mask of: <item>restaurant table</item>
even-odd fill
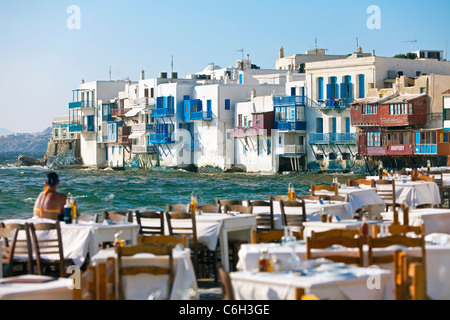
[[[435,206],[441,204],[441,200],[440,193],[438,185],[434,182],[422,181],[412,181],[408,179],[403,178],[401,179],[394,179],[395,183],[396,197],[396,204],[402,204],[404,200],[408,206],[414,208],[420,205],[429,204]],[[390,185],[378,185],[377,188],[384,189],[390,188]],[[371,179],[378,180],[378,176],[368,176],[367,179]]]
[[[256,230],[256,216],[252,214],[228,214],[205,213],[196,216],[197,236],[198,242],[205,245],[212,251],[216,250],[217,244],[220,243],[220,248],[221,260],[224,270],[229,271],[229,259],[228,246],[229,240],[240,240],[246,242],[250,242],[251,238],[251,230]],[[152,226],[159,225],[159,219],[146,219],[142,218],[142,225]],[[181,227],[182,226],[187,226],[191,223],[189,221],[173,219],[171,222],[173,226]],[[165,223],[166,227],[165,233],[168,234],[167,223]]]
[[[303,233],[304,238],[311,236],[312,231],[316,232],[320,232],[327,231],[333,229],[356,230],[363,227],[363,221],[359,220],[342,220],[338,222],[328,222],[312,221],[303,223],[304,228]],[[379,224],[383,224],[383,222],[379,220],[367,220],[369,227],[369,235],[371,235],[372,229],[372,225]]]
[[[230,273],[234,293],[237,300],[291,300],[295,299],[295,289],[300,288],[304,289],[306,294],[311,294],[315,295],[321,299],[342,300],[391,300],[394,298],[393,291],[393,272],[376,268],[363,268],[334,263],[325,263],[315,268],[305,269],[307,274],[303,275],[287,272],[252,272],[246,271]]]
[[[72,278],[54,278],[45,276],[33,275],[23,275],[19,276],[11,277],[0,279],[0,300],[73,300],[73,287],[74,283]]]
[[[191,251],[186,248],[182,249],[175,247],[173,251],[174,267],[174,280],[172,290],[170,297],[171,300],[198,300],[198,290],[195,272],[191,259]],[[167,276],[158,276],[147,274],[139,274],[141,275],[129,276],[124,277],[125,295],[129,300],[147,300],[151,294],[155,294],[155,291],[161,290],[165,288],[164,284],[166,280]],[[124,265],[135,266],[167,266],[167,257],[160,257],[147,253],[142,253],[129,257],[123,257],[123,261]],[[107,248],[100,251],[92,257],[91,261],[94,266],[100,263],[105,263],[108,258],[112,257],[117,259],[117,255],[114,248]],[[156,296],[166,296],[166,292],[161,292]],[[117,272],[116,279],[119,276]],[[119,270],[117,265],[116,270]]]
[[[409,225],[416,226],[425,225],[425,230],[426,234],[435,233],[450,233],[450,209],[440,208],[426,208],[420,209],[409,210]],[[392,210],[387,212],[383,212],[382,215],[385,220],[393,221],[393,214]],[[398,215],[400,225],[403,224],[403,214]]]
[[[67,224],[60,222],[62,240],[64,256],[67,259],[71,259],[79,268],[83,265],[88,257],[96,254],[100,248],[100,245],[104,242],[112,242],[115,240],[114,235],[119,232],[121,232],[120,236],[122,240],[127,241],[131,244],[136,244],[140,226],[137,224],[125,222],[110,224],[105,223],[83,222],[76,224]],[[47,219],[35,218],[30,219],[12,219],[2,221],[6,224],[11,223],[54,223],[55,221]],[[41,240],[44,237],[51,238],[55,238],[56,233],[53,230],[45,233],[38,232],[37,235]],[[57,258],[57,255],[43,255],[42,259],[52,259]],[[19,237],[24,239],[25,235],[22,231]]]
[[[429,296],[433,299],[450,300],[450,234],[434,233],[425,236],[426,244],[427,291]],[[293,253],[293,247],[274,243],[261,243],[259,244],[243,244],[238,254],[239,258],[237,269],[241,271],[254,272],[258,271],[258,264],[260,253],[262,249],[267,249],[270,256],[274,255],[284,271],[289,268],[289,259]],[[413,255],[420,255],[420,249],[416,248],[409,248],[392,246],[387,248],[373,249],[373,256],[391,254],[397,249],[403,250]],[[306,246],[305,241],[297,241],[294,250],[301,261],[305,261],[306,257]],[[333,246],[323,251],[323,255],[338,251],[338,252],[347,251],[351,253],[354,249],[343,248],[338,246]],[[368,247],[364,244],[364,266],[368,268]],[[389,264],[381,264],[377,267],[381,269],[393,271],[393,263]]]

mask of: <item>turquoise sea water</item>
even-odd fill
[[[308,194],[311,183],[320,184],[330,184],[334,176],[342,183],[346,183],[348,179],[353,179],[361,176],[346,174],[287,174],[267,175],[236,173],[195,173],[178,170],[164,171],[132,170],[119,171],[105,170],[75,170],[58,170],[61,182],[58,191],[74,195],[83,214],[99,214],[106,210],[163,210],[167,203],[188,203],[192,192],[196,193],[199,204],[215,203],[215,199],[267,199],[269,195],[286,194],[289,182],[293,184],[298,195]],[[17,155],[0,155],[0,219],[13,218],[27,218],[31,216],[34,203],[39,193],[43,190],[45,174],[49,169],[42,167],[14,167]]]

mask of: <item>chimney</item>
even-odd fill
[[[145,74],[144,70],[141,70],[140,75],[140,80],[144,80],[145,78]]]
[[[280,60],[282,58],[284,58],[284,49],[282,46],[279,51],[279,56]]]

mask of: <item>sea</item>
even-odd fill
[[[66,194],[71,193],[79,204],[79,212],[83,214],[101,214],[104,210],[115,211],[135,211],[164,210],[168,203],[189,203],[192,192],[197,196],[198,204],[214,204],[217,199],[265,200],[271,195],[287,194],[288,185],[292,182],[297,195],[305,195],[309,193],[311,183],[320,184],[331,184],[334,177],[341,183],[347,183],[348,179],[362,178],[361,175],[334,172],[324,173],[282,173],[270,175],[251,173],[207,173],[191,172],[183,170],[150,170],[128,169],[119,171],[108,169],[61,169],[56,171],[60,177],[60,185],[58,191]],[[15,162],[19,154],[11,153],[0,153],[0,220],[14,218],[31,218],[35,200],[44,187],[45,174],[51,169],[42,166],[22,167],[16,167]],[[44,154],[26,154],[38,158],[42,158]]]

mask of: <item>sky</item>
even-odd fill
[[[50,126],[54,116],[68,114],[68,103],[72,101],[72,90],[78,88],[81,81],[110,80],[110,69],[112,80],[128,79],[138,81],[142,69],[147,78],[157,77],[160,72],[172,72],[171,62],[173,56],[173,70],[180,77],[201,71],[211,63],[224,67],[233,66],[242,56],[241,49],[257,65],[264,69],[273,69],[279,53],[279,47],[283,47],[286,56],[304,52],[315,48],[316,39],[319,48],[327,49],[327,54],[350,54],[356,51],[357,43],[366,52],[376,51],[376,55],[389,57],[411,51],[411,41],[415,39],[412,50],[446,50],[446,41],[450,40],[450,0],[340,0],[305,1],[301,0],[125,0],[69,0],[1,0],[0,5],[0,122],[0,127],[19,133],[40,132]],[[80,9],[74,12],[71,6]],[[370,10],[375,5],[378,11]]]

